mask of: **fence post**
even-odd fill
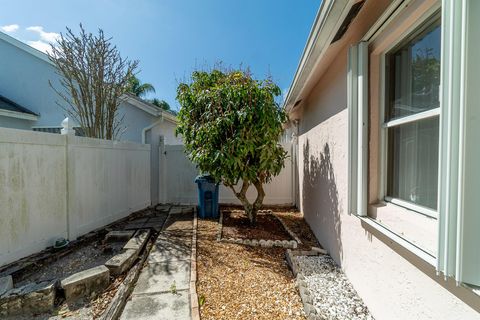
[[[160,136],[159,139],[159,174],[158,178],[159,184],[159,199],[160,203],[166,203],[167,201],[166,177],[166,173],[165,170],[166,166],[166,162],[165,141],[164,136]]]
[[[70,197],[69,190],[69,179],[70,181],[69,174],[69,150],[68,146],[69,142],[69,137],[75,136],[75,131],[74,131],[72,122],[67,116],[61,123],[62,128],[60,134],[65,136],[65,171],[66,187],[65,194],[66,212],[67,234],[67,238],[71,240],[75,240],[72,234],[72,230],[70,228],[70,206],[69,195]]]

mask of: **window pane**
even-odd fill
[[[425,30],[409,39],[407,43],[403,45],[388,56],[389,66],[387,72],[389,73],[390,85],[388,92],[388,101],[387,120],[391,120],[418,113],[431,109],[439,107],[440,62],[440,21],[429,27]]]
[[[389,170],[388,185],[387,195],[433,209],[437,210],[438,158],[439,124],[439,118],[435,117],[390,128],[388,132],[389,142],[389,162],[388,166]]]

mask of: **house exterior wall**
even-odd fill
[[[118,138],[123,141],[128,141],[140,143],[142,142],[142,129],[151,125],[158,120],[158,117],[153,116],[138,108],[126,102],[122,102],[119,107],[118,114],[119,117],[123,117],[122,126],[123,128],[122,133]]]
[[[0,41],[0,51],[1,55],[0,64],[0,94],[28,109],[40,115],[38,121],[14,121],[13,117],[9,127],[13,127],[23,129],[25,125],[39,126],[59,126],[61,122],[65,117],[65,111],[55,103],[59,98],[49,84],[49,80],[58,87],[58,75],[56,75],[53,65],[32,55],[17,47],[5,41]]]
[[[183,145],[183,140],[182,142],[181,136],[175,136],[175,132],[177,125],[169,121],[165,120],[163,122],[159,124],[159,130],[160,134],[164,137],[164,143],[167,145]]]
[[[0,116],[0,127],[10,128],[17,129],[30,130],[30,129],[35,121],[30,120],[13,118],[13,117]]]
[[[5,41],[0,40],[0,94],[39,115],[38,121],[32,121],[0,116],[0,127],[30,130],[36,126],[58,127],[68,114],[56,102],[63,103],[63,101],[51,87],[49,81],[54,85],[56,89],[60,90],[59,77],[56,73],[53,65]],[[118,140],[142,143],[142,129],[157,121],[158,117],[153,116],[136,107],[124,102],[119,107],[119,116],[124,116],[123,124],[126,128]],[[168,129],[168,137],[172,130]]]
[[[349,45],[357,43],[386,7],[390,1],[367,1],[359,15],[350,27],[341,44],[331,45],[335,51],[327,54],[320,79],[307,98],[300,116],[298,147],[299,206],[320,243],[343,269],[357,291],[364,300],[376,319],[479,319],[480,315],[466,303],[479,305],[479,300],[472,300],[464,288],[456,287],[454,283],[446,282],[435,274],[434,267],[421,261],[408,251],[366,225],[358,218],[347,213],[348,201],[348,122],[347,99],[347,53]]]

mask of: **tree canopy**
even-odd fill
[[[149,93],[155,93],[155,89],[153,85],[149,83],[143,83],[134,75],[133,75],[129,78],[128,83],[128,91],[138,97],[143,98]]]
[[[286,153],[278,141],[283,131],[282,125],[287,119],[286,114],[275,101],[275,97],[281,95],[281,90],[271,79],[255,80],[247,70],[225,70],[215,69],[210,72],[202,71],[193,72],[191,82],[178,84],[177,97],[181,107],[178,116],[179,122],[176,133],[182,136],[188,156],[202,172],[208,173],[233,191],[242,203],[251,222],[255,224],[257,211],[262,205],[265,194],[262,186],[279,174],[284,165]],[[257,199],[251,204],[246,197],[246,193],[251,184],[257,189]],[[241,186],[239,191],[237,185],[241,180]]]
[[[167,111],[171,110],[170,106],[166,101],[158,99],[159,98],[155,98],[150,100],[149,101],[149,102],[158,107],[162,109]]]

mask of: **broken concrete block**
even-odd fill
[[[124,250],[132,249],[137,251],[137,253],[142,250],[142,249],[146,243],[150,234],[150,230],[146,229],[140,229],[142,230],[137,230],[137,231],[133,237],[127,242],[123,248]]]
[[[9,276],[1,277],[0,278],[0,296],[1,296],[8,291],[13,288],[13,280],[11,275],[7,275]]]
[[[190,207],[186,207],[182,208],[182,213],[193,213],[194,211],[194,207],[192,206],[188,206]]]
[[[84,296],[88,296],[92,294],[100,293],[104,288],[108,286],[109,282],[110,272],[106,266],[102,265],[83,271],[79,272],[70,276],[66,278],[61,281],[61,286],[64,290],[67,302],[70,302]]]
[[[0,299],[0,316],[25,314],[46,312],[53,309],[56,296],[56,288],[58,285],[58,281],[51,282],[33,283],[17,288],[12,289],[5,294]]]
[[[135,261],[138,255],[138,251],[131,249],[116,255],[110,259],[106,263],[105,261],[105,266],[109,269],[111,274],[118,275],[123,273],[131,268]]]
[[[106,243],[127,241],[134,235],[135,231],[131,230],[121,230],[119,231],[110,231],[105,237],[105,241]]]
[[[170,214],[178,214],[182,213],[182,208],[180,207],[174,207],[170,209]]]
[[[157,211],[166,212],[168,212],[170,208],[170,205],[158,205],[156,208]]]

